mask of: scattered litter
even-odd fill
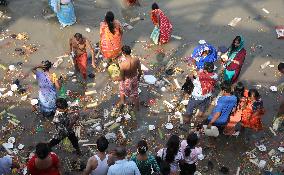
[[[264,63],[260,66],[262,68],[260,69],[265,69],[266,67],[270,65],[270,61],[268,61]]]
[[[144,20],[139,17],[135,17],[137,18],[131,18],[130,21],[131,23],[134,22],[141,20]]]
[[[23,144],[19,144],[18,147],[19,150],[21,150],[25,147],[24,146]]]
[[[13,71],[17,68],[13,65],[9,65],[8,69],[11,71]]]
[[[260,150],[258,151],[265,152],[267,150],[265,146],[266,145],[259,145],[256,147]]]
[[[172,123],[168,123],[164,126],[166,126],[166,129],[171,130],[173,129],[173,124]]]
[[[237,24],[238,23],[242,20],[242,18],[236,17],[228,24],[228,25],[232,27],[235,27]]]
[[[181,40],[182,38],[182,37],[174,35],[171,35],[171,37],[177,39],[177,40]]]
[[[270,90],[273,92],[277,92],[277,90],[278,90],[276,86],[270,86]]]
[[[155,130],[155,125],[149,125],[149,130],[151,131]]]
[[[38,104],[38,100],[36,99],[32,99],[31,101],[31,105],[33,105],[33,106]]]
[[[91,29],[89,28],[85,28],[85,31],[89,33],[91,32]]]
[[[156,84],[154,83],[158,80],[152,75],[144,75],[144,79],[146,83],[154,85],[152,84]]]
[[[267,9],[263,8],[262,7],[262,11],[263,11],[268,14],[270,13]]]
[[[134,27],[127,23],[123,23],[123,27],[127,28],[128,30],[132,30]]]

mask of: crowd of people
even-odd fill
[[[215,101],[214,108],[210,115],[200,122],[194,132],[189,132],[186,139],[182,140],[176,135],[170,136],[164,148],[153,154],[148,151],[150,146],[145,140],[140,140],[137,144],[137,151],[132,153],[130,157],[127,157],[128,153],[126,147],[118,145],[114,150],[108,150],[109,142],[104,136],[98,137],[96,143],[97,153],[88,159],[83,175],[148,175],[152,174],[171,175],[191,175],[195,174],[197,161],[202,158],[202,148],[198,146],[200,126],[205,124],[208,130],[213,126],[217,127],[220,133],[231,135],[239,134],[245,128],[256,132],[263,129],[261,119],[265,112],[263,102],[259,93],[256,89],[247,89],[242,82],[237,82],[246,56],[244,37],[236,36],[228,49],[217,49],[202,39],[187,60],[196,69],[195,73],[188,75],[183,88],[190,96],[184,116],[186,126],[191,123],[196,110],[199,109],[196,117],[202,120],[211,103]],[[48,59],[40,65],[35,67],[31,70],[36,76],[39,88],[38,103],[35,107],[45,118],[52,118],[52,122],[56,125],[56,133],[48,143],[37,143],[34,155],[32,153],[26,165],[29,175],[57,175],[62,174],[61,160],[51,149],[67,137],[78,155],[82,155],[73,127],[79,117],[69,109],[66,99],[57,97],[61,87],[61,78],[50,72],[52,64]],[[105,19],[100,25],[100,40],[98,47],[103,57],[107,62],[107,66],[112,80],[119,82],[120,105],[132,104],[139,111],[139,99],[138,86],[142,73],[140,60],[132,56],[130,46],[124,45],[122,41],[123,29],[119,21],[115,19],[113,12],[109,11],[105,14]],[[69,41],[70,47],[69,53],[73,59],[75,72],[74,76],[82,76],[83,82],[87,80],[88,52],[91,52],[91,66],[97,69],[97,61],[96,52],[91,42],[80,33],[76,33]],[[154,29],[151,35],[153,42],[158,45],[166,44],[170,40],[173,27],[169,19],[155,2],[152,6],[151,19],[154,25]],[[62,27],[73,25],[76,21],[75,12],[72,0],[49,0],[49,4],[56,15]],[[19,168],[20,164],[16,157],[6,156],[0,159],[0,175],[10,173],[12,169]],[[140,4],[135,0],[128,0],[128,5]],[[280,72],[284,73],[284,66],[281,62],[278,67]],[[220,73],[216,71],[216,63],[221,65]],[[219,86],[222,91],[217,91]],[[129,97],[130,101],[125,100]],[[215,99],[213,97],[218,94]]]

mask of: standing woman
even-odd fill
[[[73,25],[76,21],[76,19],[74,7],[72,0],[49,0],[49,4],[51,5],[52,9],[56,14],[59,22],[60,22],[61,26],[64,27]]]
[[[101,52],[104,58],[109,59],[114,59],[118,57],[121,53],[122,43],[122,36],[123,34],[122,27],[119,21],[114,19],[114,15],[113,12],[109,11],[106,14],[105,19],[100,25],[100,46]]]
[[[148,146],[146,141],[144,140],[140,140],[137,145],[137,153],[132,154],[131,159],[131,160],[135,162],[141,174],[142,175],[147,175],[151,174],[152,170],[157,173],[160,173],[160,169],[154,156],[149,153],[147,153],[148,149]]]
[[[181,144],[180,149],[184,157],[184,163],[183,163],[180,165],[181,171],[180,175],[194,175],[194,174],[196,171],[196,164],[199,159],[199,156],[203,157],[202,152],[202,148],[200,147],[196,147],[196,146],[198,142],[198,138],[197,134],[192,132],[187,137],[187,139],[182,141]]]
[[[153,39],[154,43],[160,45],[169,42],[171,35],[172,30],[173,28],[171,23],[167,16],[165,15],[163,11],[159,9],[159,7],[157,3],[153,3],[152,6],[151,18],[153,23],[155,26],[153,33],[151,35],[151,39]],[[159,34],[157,33],[158,31],[159,29]]]
[[[167,143],[167,147],[165,148],[160,149],[157,153],[157,157],[159,157],[163,160],[169,164],[170,168],[170,175],[178,175],[179,167],[179,163],[183,160],[183,156],[179,149],[180,145],[180,140],[178,136],[176,135],[172,135],[169,139]],[[160,167],[161,169],[161,171],[163,171],[162,167]]]
[[[225,68],[224,73],[224,80],[233,83],[231,84],[236,83],[241,70],[243,64],[245,59],[246,54],[246,50],[244,48],[244,38],[241,36],[236,36],[236,37],[233,41],[227,53],[227,57],[223,58],[222,60]]]
[[[38,80],[39,90],[39,108],[44,117],[50,117],[54,115],[55,114],[56,106],[56,102],[57,94],[56,90],[59,90],[60,88],[59,82],[54,73],[52,75],[49,71],[52,65],[53,64],[49,61],[47,60],[42,62],[42,65],[33,68],[32,71],[36,76],[37,82]],[[37,70],[40,69],[42,70]]]

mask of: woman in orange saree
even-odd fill
[[[171,23],[167,16],[163,13],[163,11],[159,9],[159,6],[155,3],[154,2],[152,6],[151,19],[154,25],[158,27],[160,32],[159,37],[159,44],[164,44],[170,41],[171,34],[173,28]]]
[[[259,131],[263,129],[261,118],[264,114],[265,111],[264,110],[263,103],[257,90],[255,89],[250,89],[248,93],[248,99],[241,116],[243,118],[241,119],[242,125],[243,127],[252,129],[255,131]]]
[[[121,53],[122,43],[122,34],[123,34],[121,25],[119,21],[118,20],[114,20],[114,16],[113,12],[109,11],[107,13],[105,17],[105,21],[101,22],[100,27],[100,46],[101,52],[104,58],[109,59],[114,59],[118,57]]]

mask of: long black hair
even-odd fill
[[[187,145],[185,149],[185,155],[186,157],[190,156],[191,152],[191,148],[192,149],[196,146],[198,142],[198,138],[197,134],[192,132],[193,133],[190,133],[187,137],[186,142],[187,140]]]
[[[248,93],[248,96],[251,97],[253,96],[256,100],[259,100],[260,99],[260,95],[258,91],[255,89],[250,89]]]
[[[140,140],[137,145],[137,152],[141,155],[145,155],[148,150],[148,146],[146,141],[144,140]]]
[[[44,61],[42,61],[43,68],[42,68],[45,72],[50,70],[51,66],[52,68],[52,63],[48,60]]]
[[[167,147],[165,159],[168,163],[172,163],[175,159],[175,157],[177,154],[179,149],[180,141],[178,136],[176,135],[172,135],[169,139],[167,143]]]
[[[153,3],[152,6],[152,10],[159,9],[159,7],[157,3]]]
[[[115,34],[115,30],[113,29],[115,29],[114,22],[114,15],[112,11],[109,11],[106,13],[105,20],[111,33],[114,34]]]
[[[241,36],[236,36],[231,45],[231,49],[232,47],[231,52],[231,53],[237,49],[237,46],[236,48],[235,43],[236,39],[240,44],[241,40]]]

